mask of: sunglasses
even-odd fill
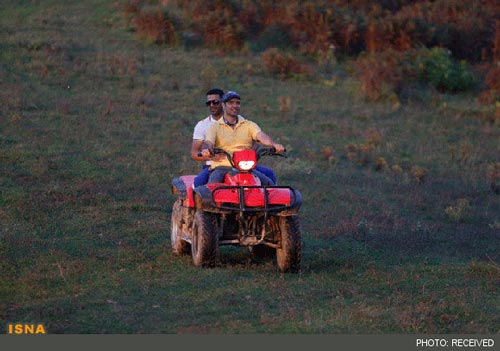
[[[212,105],[216,106],[220,104],[220,101],[218,100],[211,100],[206,102],[206,106],[208,106]]]

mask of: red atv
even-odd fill
[[[178,197],[173,206],[171,221],[171,243],[174,254],[192,254],[193,263],[197,266],[211,267],[215,265],[220,245],[232,245],[248,247],[251,253],[258,257],[267,257],[276,256],[278,269],[283,272],[298,272],[300,268],[302,243],[298,213],[302,200],[300,192],[288,186],[264,186],[256,175],[252,172],[261,156],[286,156],[275,152],[274,147],[255,150],[244,150],[235,152],[233,157],[222,149],[214,149],[214,153],[224,153],[234,168],[224,176],[224,183],[211,183],[193,188],[194,175],[181,176],[172,180],[172,193]]]

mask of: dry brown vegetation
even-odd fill
[[[447,0],[427,1],[398,0],[390,1],[349,1],[341,0],[321,1],[280,1],[232,0],[186,1],[176,0],[150,1],[132,0],[121,5],[133,30],[150,41],[160,44],[209,47],[225,51],[232,51],[250,48],[262,52],[261,61],[266,72],[284,79],[295,77],[314,77],[311,67],[302,63],[294,56],[301,55],[309,58],[318,64],[330,63],[346,57],[358,58],[357,70],[367,97],[373,100],[384,98],[393,94],[399,95],[408,82],[421,81],[427,82],[438,70],[447,76],[446,81],[430,83],[441,90],[455,92],[471,89],[474,83],[482,88],[481,81],[486,84],[480,101],[490,104],[498,100],[498,90],[499,80],[496,63],[500,58],[500,5],[495,0],[469,1],[451,1]],[[414,58],[433,56],[428,52],[434,48],[441,48],[442,62],[448,54],[450,62],[436,68],[423,77],[418,73],[420,63]],[[474,82],[468,65],[482,65]]]

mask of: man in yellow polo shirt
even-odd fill
[[[265,133],[260,128],[257,124],[239,115],[241,96],[232,90],[223,95],[222,100],[224,111],[223,118],[221,118],[207,130],[204,149],[202,151],[202,155],[207,158],[210,154],[210,150],[214,147],[223,149],[231,154],[239,150],[251,149],[254,141],[262,144],[266,146],[273,146],[278,153],[285,151],[283,145],[276,143]],[[213,162],[210,168],[211,172],[208,183],[223,182],[224,176],[231,168],[230,162],[224,158]],[[259,176],[263,185],[273,185],[273,183],[268,177],[257,171],[253,172]]]

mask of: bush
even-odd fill
[[[401,51],[423,47],[445,47],[453,52],[453,56],[474,63],[499,57],[500,19],[497,14],[495,1],[484,0],[472,5],[468,1],[430,0],[425,1],[403,0],[372,1],[322,0],[194,0],[190,1],[176,0],[130,0],[122,5],[122,10],[127,16],[136,17],[146,8],[167,9],[178,17],[176,32],[181,33],[186,31],[202,38],[205,46],[226,49],[241,49],[249,39],[251,47],[262,50],[272,47],[292,47],[303,53],[317,58],[326,55],[333,45],[340,54],[356,55],[366,49],[371,52],[385,50],[389,48]],[[147,35],[158,41],[166,41],[161,29],[159,35]],[[152,16],[149,22],[160,19]],[[162,28],[161,23],[153,28]]]
[[[406,6],[396,7],[391,11],[371,10],[366,13],[367,30],[365,34],[366,47],[370,51],[382,51],[389,47],[401,51],[411,48],[428,47],[443,47],[449,49],[455,58],[467,60],[474,63],[491,58],[494,50],[496,37],[495,30],[495,20],[499,21],[494,1],[485,0],[476,5],[466,1],[433,0],[435,1],[416,1]]]
[[[486,73],[485,82],[488,88],[488,89],[481,94],[479,98],[482,103],[487,104],[492,104],[500,100],[500,65],[495,65]]]
[[[449,219],[453,221],[454,222],[459,222],[463,220],[468,211],[470,211],[471,206],[469,200],[468,200],[464,198],[461,198],[457,200],[455,205],[451,205],[447,207],[446,206],[445,212]]]
[[[464,60],[458,63],[452,60],[450,54],[447,50],[440,48],[434,48],[415,58],[415,63],[417,68],[418,80],[429,83],[439,91],[444,92],[451,92],[453,93],[470,89],[474,83],[474,77],[469,65]]]
[[[261,54],[261,58],[264,68],[267,73],[278,77],[282,79],[290,78],[296,76],[302,76],[308,73],[307,68],[303,65],[296,59],[290,54],[281,52],[276,48],[270,48]]]
[[[290,40],[287,33],[283,29],[276,25],[271,25],[263,30],[260,34],[254,41],[250,43],[251,47],[256,51],[264,51],[269,48],[274,48],[285,49],[289,48],[290,44]]]
[[[205,0],[207,1],[183,2],[178,3],[184,10],[188,10],[186,17],[190,17],[192,28],[187,28],[202,36],[205,47],[213,47],[225,50],[233,50],[242,48],[246,39],[246,31],[236,15],[240,10],[236,4],[231,1],[215,0]]]
[[[362,92],[372,100],[378,100],[400,94],[404,89],[417,83],[421,85],[431,85],[439,91],[454,93],[467,90],[473,87],[475,82],[473,73],[469,65],[463,61],[459,63],[454,61],[445,49],[440,48],[414,50],[398,51],[390,49],[380,52],[374,52],[360,56],[356,61],[356,67],[359,78],[362,84]],[[492,72],[491,76],[496,77]]]
[[[176,45],[177,43],[175,29],[174,25],[165,13],[159,12],[153,13],[137,12],[136,17],[132,20],[132,24],[139,36],[141,36],[145,38],[147,42],[159,44],[163,44]]]
[[[390,50],[386,51],[367,54],[361,56],[356,60],[355,65],[358,76],[361,82],[361,90],[370,100],[378,100],[390,97],[399,94],[408,75],[408,71],[405,64],[406,60],[406,53]]]

